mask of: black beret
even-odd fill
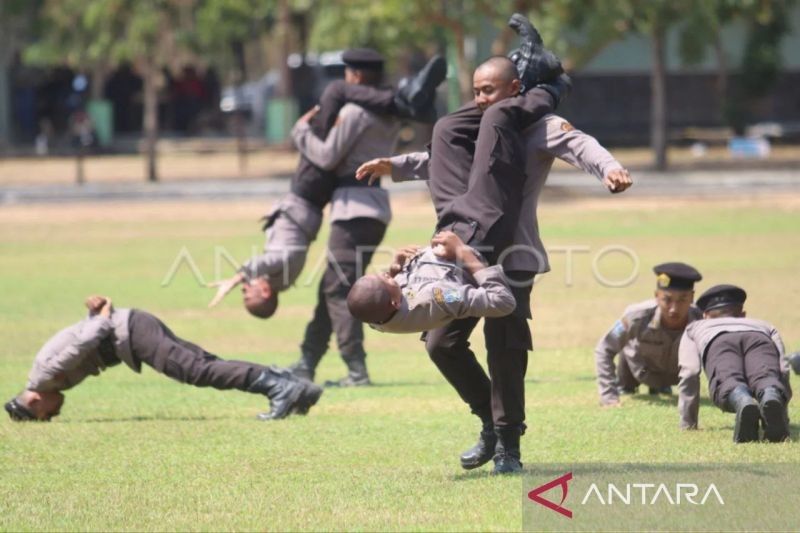
[[[657,276],[657,287],[661,289],[692,290],[695,282],[702,280],[702,275],[694,268],[688,264],[677,262],[670,262],[657,265],[652,269]]]
[[[342,60],[346,66],[356,69],[364,69],[373,70],[382,69],[384,64],[384,59],[382,55],[374,49],[366,48],[354,48],[343,51]]]
[[[739,305],[744,304],[747,296],[746,292],[739,287],[727,284],[723,284],[714,286],[705,291],[697,300],[697,305],[703,312],[732,305]]]

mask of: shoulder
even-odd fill
[[[364,120],[371,121],[375,119],[375,116],[364,108],[354,103],[346,103],[339,112],[339,118],[342,120]]]
[[[629,305],[623,313],[622,321],[628,329],[636,327],[638,328],[641,324],[647,324],[652,320],[657,308],[657,303],[655,299],[650,299],[644,301]]]

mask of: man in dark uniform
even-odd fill
[[[634,394],[641,383],[648,385],[650,394],[671,393],[671,386],[678,383],[678,349],[681,335],[688,324],[701,318],[702,312],[692,304],[694,297],[694,284],[702,279],[701,274],[693,267],[684,263],[672,262],[658,265],[653,268],[657,282],[654,298],[628,306],[622,316],[600,340],[595,349],[595,358],[598,388],[601,406],[619,406],[619,394]],[[619,355],[617,369],[613,360]]]
[[[789,437],[788,415],[786,406],[792,395],[789,383],[789,369],[784,354],[784,345],[780,335],[774,326],[761,320],[747,318],[743,306],[747,296],[745,290],[733,285],[717,285],[707,290],[696,302],[703,313],[703,319],[690,324],[681,338],[679,358],[680,370],[679,399],[680,423],[681,429],[696,429],[698,422],[700,385],[699,380],[702,367],[708,377],[709,393],[714,404],[724,411],[736,413],[733,440],[738,443],[759,440],[759,419],[763,428],[764,438],[772,442],[781,442]]]
[[[61,391],[72,388],[90,375],[98,375],[107,368],[123,362],[136,372],[141,372],[142,363],[178,381],[200,387],[212,387],[219,390],[235,389],[266,396],[270,401],[270,412],[258,414],[260,420],[282,419],[293,413],[306,414],[322,395],[322,389],[310,382],[293,376],[289,371],[248,362],[223,360],[196,345],[179,338],[155,316],[137,309],[114,309],[110,298],[92,295],[85,301],[90,315],[84,320],[60,331],[45,344],[36,356],[25,391],[4,405],[13,420],[48,420],[59,413],[64,397]]]
[[[366,364],[366,352],[363,346],[363,323],[352,316],[347,309],[347,296],[350,288],[370,263],[374,252],[382,240],[391,217],[388,194],[377,182],[373,186],[355,179],[355,172],[359,165],[379,155],[393,150],[399,125],[392,117],[372,112],[365,107],[349,103],[342,108],[333,127],[324,138],[317,137],[308,125],[299,120],[292,131],[293,141],[305,158],[336,176],[331,205],[331,230],[328,243],[328,262],[319,286],[317,304],[301,345],[301,358],[291,367],[296,375],[313,380],[317,365],[327,351],[331,335],[335,334],[340,353],[349,373],[340,380],[327,384],[343,386],[362,386],[371,384]],[[345,79],[346,85],[376,88],[382,83],[384,58],[372,49],[353,49],[345,52],[341,58],[346,65]],[[427,83],[419,83],[424,94],[430,93],[444,79],[444,62],[431,62],[426,77]],[[406,100],[413,101],[412,96],[406,96]]]

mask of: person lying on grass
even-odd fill
[[[4,405],[12,421],[36,420],[47,421],[59,414],[64,401],[64,391],[77,385],[90,375],[98,375],[107,368],[123,362],[136,372],[140,372],[142,362],[174,380],[200,387],[209,386],[219,390],[234,389],[266,396],[270,401],[270,411],[257,415],[260,420],[282,419],[293,413],[304,414],[316,403],[323,390],[312,383],[293,376],[288,370],[242,361],[223,360],[198,346],[179,338],[164,324],[152,314],[136,309],[115,309],[110,298],[102,296],[91,296],[84,302],[89,311],[87,318],[60,331],[43,346],[35,358],[25,390]]]

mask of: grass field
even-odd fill
[[[364,390],[328,390],[309,416],[264,424],[253,417],[267,406],[261,397],[182,386],[146,368],[141,376],[119,366],[69,392],[61,416],[49,424],[16,424],[0,419],[0,530],[519,530],[522,526],[520,477],[491,478],[487,468],[468,473],[459,469],[458,453],[473,443],[478,424],[427,358],[418,337],[367,333],[368,362],[376,386]],[[528,433],[523,439],[523,461],[531,472],[541,463],[744,463],[781,462],[800,463],[797,422],[792,423],[792,443],[732,445],[732,418],[705,402],[700,409],[701,432],[680,433],[674,398],[641,396],[626,399],[621,409],[602,410],[597,404],[592,347],[627,304],[650,297],[653,287],[652,264],[677,259],[696,265],[706,277],[697,290],[727,281],[748,289],[748,315],[769,320],[780,329],[789,350],[800,348],[800,234],[798,197],[708,201],[610,198],[542,205],[541,232],[550,249],[553,271],[536,284],[533,297],[535,346],[527,378]],[[243,259],[262,244],[256,220],[267,207],[256,201],[239,203],[38,205],[0,208],[0,398],[3,402],[21,390],[35,352],[53,332],[83,317],[82,299],[89,293],[109,294],[118,307],[139,307],[160,316],[178,334],[222,356],[286,365],[294,361],[315,294],[314,269],[326,235],[317,240],[299,287],[284,294],[278,315],[266,323],[249,318],[233,295],[216,310],[205,307],[213,292],[200,287],[184,262],[166,286],[161,285],[184,246],[206,282],[214,278],[215,250]],[[434,220],[427,198],[408,195],[394,202],[396,219],[387,235],[387,246],[425,241]],[[610,246],[630,248],[639,262],[637,279],[624,288],[605,288],[592,273],[593,260],[601,276],[614,281],[631,275],[634,256],[602,250]],[[334,346],[319,368],[318,380],[341,377],[345,369]],[[793,421],[800,420],[797,403],[789,411]],[[476,334],[475,345],[482,358],[482,341]],[[233,272],[223,261],[223,275]]]

